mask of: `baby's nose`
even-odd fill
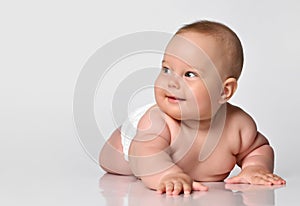
[[[170,78],[168,82],[168,87],[171,88],[180,89],[180,81],[179,77],[175,76],[174,76]]]

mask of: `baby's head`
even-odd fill
[[[241,73],[243,65],[243,49],[240,41],[238,37],[235,32],[228,27],[223,24],[216,22],[208,21],[198,21],[191,24],[186,25],[180,28],[174,35],[180,35],[184,36],[191,33],[202,35],[212,38],[216,43],[218,48],[215,52],[220,52],[220,59],[222,62],[221,68],[218,67],[217,63],[213,62],[217,68],[218,68],[220,73],[223,73],[225,78],[232,77],[238,79]],[[212,61],[214,61],[212,57],[210,57]]]
[[[167,113],[177,119],[197,118],[199,113],[202,118],[211,118],[222,103],[227,102],[234,93],[237,87],[237,80],[241,74],[243,63],[243,52],[241,42],[235,33],[225,25],[216,22],[206,21],[199,21],[180,28],[175,34],[167,46],[162,63],[162,71],[156,81],[155,94],[157,103],[160,108]],[[189,102],[189,98],[194,100]],[[191,108],[197,109],[197,112]]]

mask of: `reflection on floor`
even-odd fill
[[[154,191],[148,189],[138,180],[134,177],[130,176],[120,176],[108,174],[104,174],[99,181],[99,187],[101,195],[106,199],[106,205],[111,206],[154,206],[193,205],[207,205],[211,206],[218,205],[226,206],[261,205],[275,205],[275,197],[274,190],[286,186],[263,186],[243,184],[226,184],[223,182],[209,182],[205,183],[209,188],[209,192],[194,192],[190,195],[170,196],[162,195],[158,194]]]

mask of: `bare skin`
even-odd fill
[[[178,162],[174,162],[173,166],[163,171],[158,171],[157,174],[151,175],[139,176],[146,186],[157,191],[159,193],[165,193],[169,195],[177,195],[183,192],[188,195],[192,190],[205,191],[209,189],[200,182],[211,181],[222,181],[225,179],[226,183],[243,183],[269,185],[273,185],[285,184],[285,181],[280,177],[272,173],[273,171],[273,151],[265,137],[256,131],[255,124],[249,115],[237,107],[227,104],[227,114],[226,123],[221,137],[216,147],[213,152],[205,161],[201,162],[198,160],[199,156],[199,149],[203,144],[205,137],[203,131],[199,131],[199,135],[195,138],[194,143],[191,148]],[[154,112],[158,115],[163,115],[160,117],[166,121],[165,130],[160,132],[163,136],[158,136],[150,141],[134,141],[130,149],[131,155],[138,155],[143,156],[163,151],[169,147],[174,151],[169,155],[171,160],[178,153],[184,153],[187,151],[182,151],[175,139],[178,138],[178,133],[169,131],[171,127],[173,131],[179,131],[182,127],[187,127],[162,113]],[[119,158],[114,160],[116,166],[121,164],[123,167],[123,172],[118,168],[118,174],[130,175],[130,167],[129,162],[125,161],[120,147],[119,151],[115,151]],[[143,129],[147,126],[150,133],[149,124],[152,124],[150,120],[157,117],[150,117],[151,109],[142,118],[139,125],[142,130],[143,137],[148,132]],[[239,175],[229,179],[226,178],[235,165],[238,164],[242,169]],[[111,137],[118,144],[110,146],[121,146],[121,138],[119,134]],[[107,172],[117,171],[116,168],[109,169],[102,165]],[[184,132],[180,137],[188,136]],[[169,160],[162,157],[162,162]],[[230,128],[229,125],[236,125]],[[164,162],[160,164],[164,167]],[[144,161],[148,162],[146,157]],[[157,166],[160,163],[156,162]]]
[[[134,174],[149,188],[168,195],[189,194],[194,190],[207,192],[208,188],[201,182],[210,181],[224,181],[228,183],[243,183],[267,185],[278,185],[287,183],[280,177],[273,174],[274,160],[274,153],[266,138],[257,131],[256,124],[248,114],[238,107],[232,105],[227,102],[233,95],[237,86],[236,80],[219,69],[220,76],[219,80],[213,75],[209,74],[209,70],[198,70],[180,59],[171,55],[165,54],[162,65],[162,71],[155,82],[155,96],[157,104],[150,108],[139,121],[137,133],[130,147],[129,154],[129,163],[124,158],[120,132],[115,131],[102,150],[100,156],[100,165],[107,172],[126,175]],[[186,32],[183,36],[201,48],[219,68],[222,68],[222,55],[218,46],[212,38],[191,32]],[[237,176],[227,179],[230,172],[237,163],[241,168],[241,172]],[[178,51],[177,42],[170,46],[168,52],[175,52],[178,57]],[[189,55],[200,56],[197,52],[189,52]],[[209,68],[209,65],[204,65],[204,68]],[[199,63],[194,61],[192,65]]]

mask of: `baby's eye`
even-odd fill
[[[194,72],[189,71],[185,73],[185,77],[194,78],[192,77],[197,77],[198,75]]]
[[[170,74],[171,72],[171,70],[169,68],[165,67],[163,67],[162,70],[162,72],[166,74]]]

